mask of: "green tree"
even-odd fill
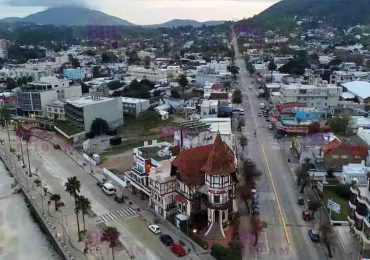
[[[236,80],[236,76],[239,72],[240,68],[237,66],[233,65],[229,65],[228,67],[227,65],[227,70],[231,73],[234,81]]]
[[[98,118],[94,119],[91,125],[90,132],[93,133],[95,134],[93,135],[99,135],[104,134],[109,130],[109,126],[106,120],[105,120],[101,118]]]
[[[120,88],[125,84],[121,81],[119,80],[115,80],[110,82],[107,84],[107,87],[111,90],[115,90]]]
[[[9,109],[5,107],[2,107],[0,111],[0,115],[1,119],[2,122],[6,122],[10,121],[11,117],[11,113]]]
[[[61,197],[59,194],[53,194],[50,198],[51,201],[54,201],[55,209],[55,211],[58,211],[58,202],[60,201]]]
[[[110,243],[109,244],[110,249],[111,247],[112,253],[112,259],[115,260],[114,248],[118,246],[119,242],[119,240],[120,232],[114,227],[107,226],[106,228],[105,226],[103,233],[101,237],[101,241]]]
[[[185,87],[189,84],[188,83],[187,77],[183,74],[179,76],[178,81],[179,85],[182,87],[183,93],[183,95],[185,91]]]
[[[78,180],[76,176],[72,176],[74,177],[69,177],[66,183],[65,184],[65,188],[66,192],[70,194],[70,196],[74,197],[75,203],[75,210],[77,222],[78,234],[78,240],[81,241],[80,226],[78,214],[79,210],[78,203],[78,199],[79,195],[78,195],[80,191],[81,185],[80,181]]]
[[[77,68],[80,67],[80,63],[78,59],[73,57],[73,55],[69,54],[68,57],[69,57],[69,61],[71,64],[73,68]]]
[[[17,87],[18,87],[18,85],[16,81],[12,78],[8,77],[8,79],[7,77],[5,82],[6,86],[7,91],[8,90],[12,90]]]
[[[254,66],[251,62],[248,62],[246,65],[246,69],[247,69],[249,73],[253,75],[256,71],[255,67]]]
[[[171,97],[178,99],[181,97],[179,92],[177,90],[173,89],[171,91]]]
[[[337,134],[342,134],[346,133],[349,120],[349,118],[336,116],[337,117],[333,117],[327,121],[327,123],[329,126],[332,132],[333,132]]]
[[[117,61],[118,59],[118,58],[114,53],[110,52],[103,52],[101,56],[102,60],[102,63],[112,63]]]
[[[242,102],[242,94],[240,90],[238,89],[237,89],[233,92],[232,99],[232,103],[237,104],[241,104]]]

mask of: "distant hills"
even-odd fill
[[[358,24],[370,24],[370,0],[283,0],[273,5],[259,14],[245,21],[255,24],[274,25],[284,24],[283,21],[288,19],[292,20],[296,17],[310,17],[317,18],[316,21],[325,19],[326,22],[336,26],[348,26]]]
[[[23,18],[12,17],[1,19],[0,23],[31,23],[41,25],[52,25],[75,26],[98,25],[110,25],[133,26],[138,26],[129,22],[129,21],[94,10],[78,6],[63,6],[48,9],[37,13],[32,14]],[[221,24],[225,21],[214,21],[200,22],[193,20],[187,20],[175,19],[164,23],[153,25],[148,25],[148,27],[168,27],[191,26],[198,27],[204,25],[216,25]]]

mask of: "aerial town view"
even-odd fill
[[[0,0],[0,260],[170,260],[174,259],[207,260],[370,260],[370,0],[55,0]]]

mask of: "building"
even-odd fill
[[[46,112],[46,116],[48,119],[55,120],[65,120],[65,116],[64,103],[61,101],[58,100],[54,100],[46,104],[45,108]]]
[[[190,121],[180,122],[174,125],[174,145],[179,147],[181,149],[188,149],[193,148],[204,145],[210,144],[213,140],[212,134],[210,130],[210,125],[196,120],[192,120],[194,121]]]
[[[5,78],[10,77],[16,79],[23,77],[32,77],[33,81],[38,81],[43,77],[51,76],[54,75],[52,66],[48,66],[41,64],[37,64],[28,63],[24,64],[10,65],[0,69],[0,78]]]
[[[305,103],[309,107],[313,107],[326,110],[333,109],[338,106],[339,102],[339,98],[342,93],[342,88],[334,85],[329,85],[324,82],[320,85],[305,85],[297,84],[281,85],[279,99],[280,97],[280,103],[293,103],[291,102]]]
[[[5,39],[0,39],[0,58],[3,59],[7,59],[8,55],[8,53],[6,41]]]
[[[222,239],[226,237],[224,231],[228,225],[229,218],[236,209],[235,197],[236,175],[235,158],[234,154],[227,144],[222,141],[218,134],[213,144],[187,149],[181,150],[177,157],[172,161],[172,174],[177,177],[176,190],[178,194],[176,197],[177,213],[175,217],[176,221],[176,225],[180,228],[184,227],[183,222],[189,222],[193,214],[203,210],[207,211],[208,221],[205,236],[208,239]]]
[[[354,181],[357,181],[357,184],[366,186],[368,181],[368,170],[366,166],[365,165],[365,161],[363,161],[359,164],[355,164],[351,163],[343,166],[342,172],[338,174],[336,174],[336,176],[342,184],[350,184]]]
[[[368,154],[368,145],[359,137],[356,134],[355,136],[345,137],[339,137],[335,138],[327,144],[322,147],[322,154],[325,163],[326,169],[332,169],[336,171],[341,171],[343,166],[350,163],[361,163],[361,161],[366,161]]]
[[[47,90],[37,90],[33,88],[27,88],[22,88],[17,94],[17,107],[20,113],[26,116],[33,117],[37,116],[41,117],[46,115],[46,105],[52,101],[57,99],[58,95],[57,90],[53,89]]]
[[[143,79],[146,79],[153,82],[166,81],[167,79],[167,70],[165,69],[147,69],[143,67],[135,66],[129,66],[127,72],[128,75],[130,80],[134,80],[135,79],[139,81]]]
[[[343,88],[343,90],[354,95],[356,97],[357,97],[359,103],[369,103],[370,101],[370,83],[366,81],[351,81],[353,82],[349,82],[340,84]]]
[[[349,202],[349,208],[348,219],[351,230],[353,230],[355,234],[359,237],[363,244],[363,250],[369,250],[370,246],[370,182],[369,178],[365,187],[361,187],[357,185],[350,185],[351,196]]]
[[[126,97],[122,97],[122,101],[123,111],[124,115],[136,117],[142,112],[147,110],[150,106],[150,101],[147,99],[143,99]]]
[[[81,68],[67,68],[63,70],[63,77],[64,77],[70,80],[81,80],[85,78],[85,73],[83,69]]]
[[[122,103],[121,98],[109,98],[98,96],[92,96],[87,96],[76,98],[66,100],[65,109],[66,119],[75,121],[83,125],[85,131],[89,132],[91,127],[92,122],[97,118],[101,118],[107,121],[108,124],[111,129],[115,129],[123,125],[123,114]]]
[[[219,101],[217,100],[203,100],[200,106],[200,117],[202,118],[217,117],[218,115],[218,109]]]

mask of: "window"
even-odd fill
[[[335,159],[339,158],[339,156],[337,155],[332,155],[332,158]]]
[[[220,203],[220,196],[218,195],[214,195],[214,203]]]
[[[347,159],[349,157],[346,155],[341,155],[342,160],[343,159]]]

